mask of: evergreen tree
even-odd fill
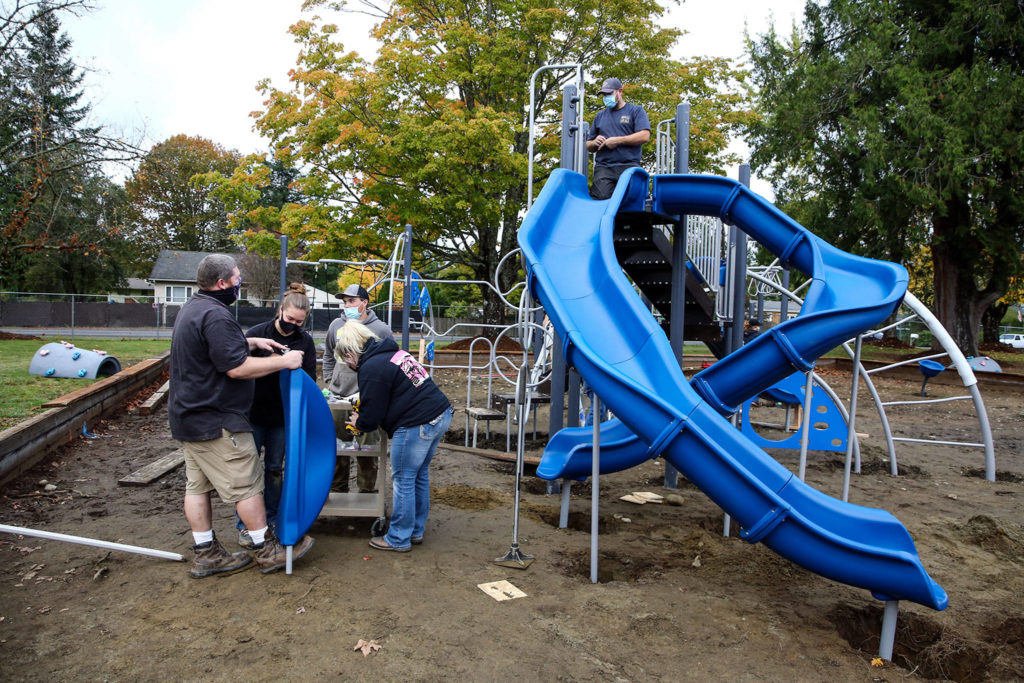
[[[828,3],[807,2],[804,25],[784,41],[773,31],[751,46],[761,119],[752,128],[753,164],[774,182],[778,203],[808,227],[851,251],[906,262],[912,261],[918,245],[927,245],[934,268],[934,305],[938,316],[965,353],[977,354],[977,331],[984,311],[1005,293],[1013,277],[1020,272],[1024,227],[1024,18],[1017,0],[833,0]]]
[[[0,280],[5,288],[20,288],[26,268],[43,269],[48,257],[60,253],[121,247],[116,234],[99,236],[78,208],[95,199],[85,190],[106,160],[129,158],[134,152],[125,143],[107,138],[99,127],[87,125],[90,108],[83,98],[82,74],[70,57],[71,41],[61,28],[59,13],[81,3],[44,1],[32,4],[33,14],[0,22],[0,100],[0,256]],[[113,286],[119,278],[112,269],[101,269],[112,276],[103,286]]]

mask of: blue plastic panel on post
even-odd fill
[[[335,467],[336,451],[336,439],[333,418],[320,388],[302,369],[280,371],[280,382],[285,415],[286,445],[282,492],[278,510],[276,534],[282,545],[294,545],[308,530],[319,515],[328,497]]]

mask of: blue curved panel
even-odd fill
[[[327,500],[335,467],[336,451],[336,440],[333,421],[330,410],[320,388],[302,369],[279,371],[285,417],[286,447],[281,499],[279,504],[276,534],[282,545],[295,545],[313,524]]]
[[[721,414],[750,391],[761,391],[797,369],[805,369],[820,354],[888,316],[903,299],[907,273],[898,265],[860,259],[833,249],[737,183],[724,178],[700,176],[660,176],[655,179],[655,209],[666,214],[722,214],[814,278],[804,306],[805,315],[781,325],[735,353],[726,369],[705,377],[700,394],[686,380],[662,330],[631,287],[615,258],[612,236],[616,212],[643,210],[649,178],[640,168],[624,172],[610,200],[591,200],[584,175],[556,169],[525,218],[517,237],[526,263],[529,288],[541,301],[565,345],[566,362],[574,366],[630,432],[638,436],[649,454],[660,453],[739,523],[748,542],[762,542],[780,554],[825,577],[870,590],[879,597],[912,600],[939,610],[947,606],[946,592],[926,574],[905,527],[888,512],[838,501],[805,485],[732,426]],[[609,471],[634,465],[635,450],[621,449],[622,462],[610,463]],[[840,290],[856,287],[850,295]]]

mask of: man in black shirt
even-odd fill
[[[254,379],[284,369],[301,368],[303,354],[266,338],[247,338],[227,308],[237,299],[242,278],[233,257],[213,253],[202,260],[197,275],[198,292],[180,309],[173,330],[170,362],[169,419],[172,436],[184,444],[186,470],[185,513],[193,534],[195,557],[190,572],[196,578],[243,569],[255,559],[264,574],[285,566],[286,553],[268,528],[263,499],[263,471],[247,416],[253,397]],[[252,560],[246,553],[229,554],[213,536],[211,493],[215,489],[223,501],[234,504],[254,543]],[[307,535],[295,546],[293,555],[297,560],[314,542]],[[265,357],[249,356],[250,350],[287,351]]]

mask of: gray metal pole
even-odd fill
[[[409,339],[409,335],[411,308],[411,284],[412,280],[411,276],[412,270],[412,228],[411,224],[406,224],[405,228],[404,279],[402,332],[402,349],[408,352],[410,347]]]
[[[879,657],[887,661],[892,661],[892,654],[894,646],[895,633],[898,614],[898,600],[889,600],[885,602],[880,638],[879,653]]]
[[[288,239],[287,235],[280,235],[280,274],[279,299],[284,296],[284,294],[287,288],[287,257]]]
[[[580,132],[578,109],[579,98],[576,86],[571,84],[563,87],[560,159],[560,168],[571,170],[577,170],[576,137]]]
[[[669,331],[670,346],[674,355],[682,368],[685,338],[686,262],[687,216],[679,215],[679,225],[675,229],[672,248],[673,252]],[[689,173],[689,161],[690,103],[679,103],[676,108],[674,125],[676,137],[674,171],[679,174]],[[676,489],[678,483],[678,471],[666,460],[664,475],[664,487]]]
[[[670,313],[670,345],[677,360],[682,366],[682,360],[684,343],[686,258],[687,216],[681,215],[674,235]],[[676,173],[688,173],[688,150],[690,107],[688,103],[677,104],[675,120],[676,142],[676,154],[675,165]]]
[[[849,488],[854,447],[857,438],[855,428],[859,381],[859,374],[858,369],[860,365],[863,335],[857,335],[855,342],[855,349],[853,363],[853,373],[850,408],[848,419],[848,440],[844,464],[844,475],[842,493],[842,499],[845,503],[849,498]]]
[[[689,141],[690,107],[690,103],[680,103],[676,108],[675,118],[676,140],[675,172],[680,174],[689,173],[688,159],[689,153]]]
[[[788,318],[789,300],[788,296],[781,296],[779,323],[785,322]],[[786,290],[790,290],[790,269],[782,269],[781,280],[783,286]]]
[[[579,408],[580,396],[580,376],[574,368],[569,371],[567,398],[568,407],[567,412],[567,427],[576,427],[580,426]]]
[[[747,245],[747,235],[735,226],[732,226],[735,242],[735,262],[733,288],[733,318],[731,326],[731,347],[734,352],[743,345],[743,329],[745,314],[746,271]],[[742,164],[739,169],[739,182],[747,188],[750,183],[750,164]]]

